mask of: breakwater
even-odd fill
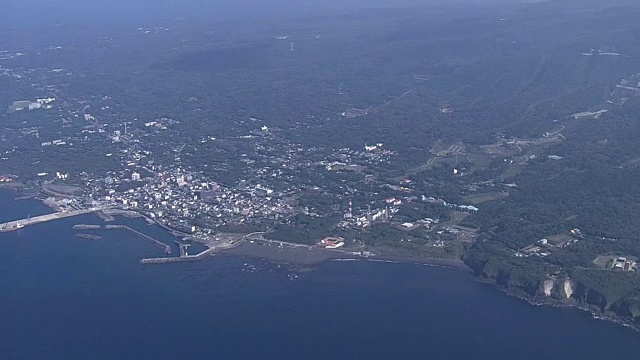
[[[75,230],[97,230],[102,228],[100,227],[102,226],[98,225],[78,224],[76,225],[74,225],[73,228]]]
[[[106,225],[105,228],[109,230],[118,229],[126,230],[146,240],[150,241],[155,245],[163,249],[166,254],[171,254],[171,247],[167,244],[164,243],[136,230],[124,225]]]
[[[76,238],[77,237],[90,240],[99,240],[103,238],[100,236],[95,235],[91,234],[76,234]]]
[[[92,208],[88,209],[57,212],[39,216],[31,217],[24,219],[16,220],[5,223],[0,224],[0,228],[5,228],[11,226],[17,226],[18,224],[22,226],[28,226],[45,222],[66,218],[76,216],[87,214],[99,210],[98,208]]]
[[[159,264],[180,262],[187,261],[194,261],[199,260],[209,255],[213,252],[214,248],[209,248],[196,255],[189,255],[177,257],[171,257],[149,258],[144,258],[140,260],[140,264]]]

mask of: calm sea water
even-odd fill
[[[263,261],[238,257],[216,256],[200,262],[146,266],[138,264],[138,258],[163,255],[159,249],[124,232],[103,232],[101,241],[76,238],[71,228],[74,223],[102,223],[92,215],[28,227],[17,232],[0,234],[0,357],[4,359],[450,359],[587,359],[637,355],[640,344],[640,335],[622,327],[591,319],[588,314],[573,310],[531,306],[477,283],[463,272],[417,265],[354,261],[329,263],[311,272],[298,273],[287,267]],[[13,200],[13,194],[0,191],[0,219],[22,217],[48,212],[41,204],[31,200]],[[119,220],[169,242],[174,240],[163,231],[140,220]]]

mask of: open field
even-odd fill
[[[466,203],[470,203],[474,205],[480,204],[486,202],[498,200],[504,198],[508,196],[508,194],[499,192],[490,192],[486,193],[481,193],[468,195],[463,197]]]
[[[448,222],[448,223],[453,225],[457,224],[461,222],[466,218],[471,215],[470,213],[458,211],[456,211],[452,213],[451,217],[451,221]]]

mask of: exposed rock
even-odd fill
[[[551,296],[552,293],[555,286],[555,280],[551,279],[548,279],[543,282],[543,292],[546,297]]]
[[[568,278],[564,280],[563,288],[564,292],[563,296],[567,299],[571,298],[571,297],[574,292],[574,288],[571,279]]]

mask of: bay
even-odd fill
[[[156,265],[139,265],[138,260],[143,257],[162,256],[162,250],[124,231],[104,230],[100,241],[77,238],[72,227],[76,223],[104,224],[99,218],[87,215],[27,227],[16,232],[0,233],[0,353],[4,359],[419,359],[587,359],[600,357],[635,356],[640,344],[640,335],[624,327],[592,319],[589,314],[575,310],[533,306],[476,282],[465,272],[421,265],[363,261],[331,261],[310,272],[301,272],[292,267],[256,259],[219,255],[197,262]],[[45,213],[49,210],[36,200],[14,200],[14,193],[0,191],[0,219],[13,219]],[[174,239],[163,230],[138,219],[117,219],[124,223],[170,244]]]

